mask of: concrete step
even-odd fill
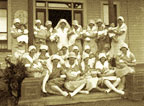
[[[61,105],[68,104],[83,103],[94,102],[99,101],[114,100],[121,99],[121,96],[113,92],[112,92],[108,94],[107,94],[100,92],[94,92],[96,93],[91,93],[87,95],[83,94],[79,94],[71,98],[69,97],[58,96],[54,95],[55,96],[42,97],[37,99],[27,100],[20,100],[19,102],[19,106],[50,106]]]

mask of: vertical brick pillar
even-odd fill
[[[28,25],[29,35],[28,33],[29,39],[28,43],[29,47],[31,45],[33,45],[34,33],[33,25],[35,24],[33,24],[34,20],[33,22],[34,17],[33,19],[34,15],[33,17],[34,7],[34,0],[28,0]]]

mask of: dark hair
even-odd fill
[[[121,47],[120,50],[123,48],[126,48],[127,50],[129,49],[125,47]]]
[[[27,29],[27,26],[24,24],[19,25],[22,26],[26,29]]]
[[[41,49],[38,51],[41,52]],[[45,51],[48,52],[48,50]]]

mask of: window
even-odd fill
[[[47,20],[51,20],[53,24],[53,27],[55,27],[55,26],[59,20],[59,19],[63,18],[67,20],[71,26],[72,22],[72,20],[78,20],[80,25],[83,25],[83,3],[79,2],[61,2],[60,0],[56,2],[55,1],[47,0],[46,1],[42,0],[36,0],[36,19],[40,19],[40,21],[41,19],[43,26],[46,21]]]
[[[44,9],[37,9],[36,12],[37,14],[36,15],[37,19],[40,19],[43,25],[44,25],[44,24],[46,21],[46,10]]]
[[[101,3],[102,5],[101,6],[102,8],[101,12],[102,10],[102,18],[105,24],[108,25],[109,25],[109,7],[107,2],[103,2]],[[114,2],[114,22],[116,26],[117,24],[117,16],[119,16],[119,3],[118,2]]]
[[[0,40],[7,40],[7,2],[5,1],[0,1]]]
[[[79,24],[82,25],[83,25],[83,16],[82,11],[74,11],[74,19],[77,20],[78,20]]]
[[[103,12],[104,16],[103,14],[103,20],[106,25],[109,25],[109,8],[107,4],[104,4],[103,7]]]
[[[7,49],[7,45],[8,47],[7,42],[7,38],[8,40],[7,35],[8,35],[7,30],[7,17],[8,19],[7,14],[7,0],[1,0],[0,3],[0,49]]]
[[[75,9],[82,9],[83,8],[83,4],[81,3],[74,3],[73,5]]]

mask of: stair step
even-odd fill
[[[55,96],[57,95],[46,97],[42,97],[38,99],[28,100],[20,100],[19,102],[19,106],[23,106],[34,105],[35,103],[35,106],[46,106],[50,105],[53,106],[58,105],[69,104],[80,103],[93,102],[107,100],[114,100],[121,99],[121,96],[113,92],[108,94],[107,94],[100,92],[94,92],[96,93],[87,94],[89,95],[79,94],[71,98],[60,96]]]

